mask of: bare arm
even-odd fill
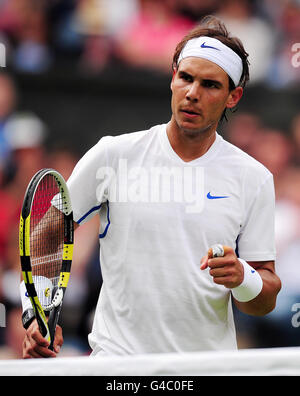
[[[274,261],[264,261],[262,262],[248,262],[261,276],[263,283],[263,287],[260,293],[253,299],[247,302],[241,302],[233,298],[233,300],[236,306],[241,312],[251,315],[258,316],[262,316],[272,311],[275,307],[277,296],[281,288],[281,282],[275,271]],[[204,270],[209,267],[209,272],[216,284],[219,284],[231,289],[239,286],[244,281],[244,267],[238,259],[233,249],[224,245],[224,251],[225,253],[223,257],[210,258],[208,255],[202,258],[200,268]]]
[[[234,299],[233,300],[237,308],[242,312],[251,315],[262,316],[270,312],[275,308],[277,296],[281,288],[281,282],[279,278],[275,272],[275,265],[274,261],[267,261],[263,262],[248,262],[260,275],[263,281],[263,289],[257,297],[250,301],[245,303],[237,301],[238,300]]]

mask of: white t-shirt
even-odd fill
[[[207,270],[200,270],[200,261],[211,245],[218,243],[234,247],[240,257],[248,261],[275,260],[274,227],[274,191],[272,175],[265,167],[217,134],[216,140],[205,155],[188,163],[184,162],[173,150],[168,139],[165,125],[158,125],[149,130],[113,137],[109,136],[101,139],[77,164],[68,182],[74,213],[74,219],[81,225],[96,213],[100,213],[100,259],[103,283],[89,340],[94,354],[129,354],[182,352],[208,350],[237,349],[230,290],[214,283]]]

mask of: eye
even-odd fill
[[[192,82],[193,80],[192,76],[187,73],[183,72],[181,72],[179,76],[181,79],[187,82]]]
[[[214,81],[210,80],[204,80],[203,82],[203,86],[207,88],[214,88],[218,89],[220,88],[219,84]]]

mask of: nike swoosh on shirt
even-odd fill
[[[229,196],[212,196],[210,193],[210,191],[207,195],[207,198],[210,199],[218,199],[229,198]]]
[[[201,44],[201,48],[209,48],[213,49],[218,50],[220,51],[221,50],[217,48],[212,46],[205,45],[205,42]]]

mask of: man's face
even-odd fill
[[[224,70],[214,63],[205,59],[193,57],[189,57],[182,60],[173,76],[171,85],[172,95],[171,108],[172,106],[172,121],[176,128],[191,136],[195,136],[208,131],[214,132],[225,108],[234,107],[237,103],[242,95],[243,89],[239,87],[229,92],[229,79],[227,74]]]

